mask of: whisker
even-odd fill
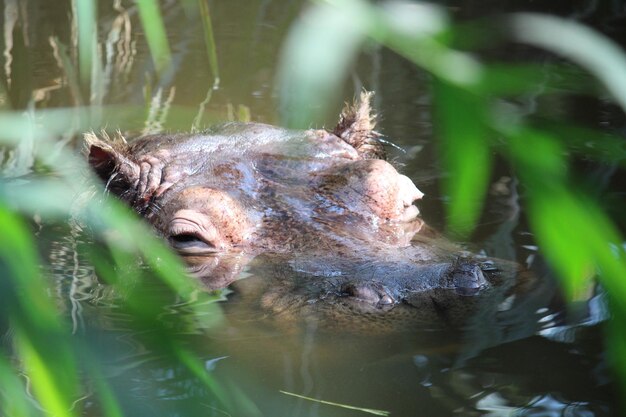
[[[105,190],[106,192],[110,192],[110,186],[111,184],[118,175],[119,174],[118,172],[114,172],[107,181],[105,185]]]
[[[162,210],[163,206],[157,202],[155,201],[153,201],[148,207],[149,210],[151,215],[154,215],[158,213]]]
[[[394,143],[383,138],[379,136],[378,136],[374,138],[374,139],[379,142],[392,147],[406,154],[407,152],[405,149]]]

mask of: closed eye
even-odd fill
[[[210,251],[214,251],[216,247],[202,239],[199,235],[189,232],[181,233],[170,236],[169,240],[172,247],[184,254],[192,254]]]
[[[199,237],[192,233],[183,233],[181,234],[175,235],[170,238],[173,242],[178,243],[185,243],[194,242],[202,239],[199,238]]]

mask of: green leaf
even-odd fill
[[[214,36],[210,12],[208,2],[207,0],[197,0],[203,27],[205,45],[209,62],[209,66],[214,79],[213,88],[216,88],[219,84],[220,79],[219,74],[218,61]]]
[[[75,12],[74,17],[76,23],[78,36],[78,57],[80,80],[84,92],[88,89],[91,79],[96,47],[97,29],[96,2],[93,0],[73,0],[72,5]]]
[[[106,417],[123,417],[124,415],[123,411],[110,384],[106,379],[98,363],[98,358],[92,357],[88,357],[86,364],[90,373],[90,377],[93,381],[95,385],[97,394],[100,399],[100,403]]]
[[[509,21],[514,39],[561,55],[571,60],[592,73],[603,83],[608,92],[612,94],[621,107],[626,111],[626,55],[621,47],[613,41],[597,32],[591,28],[572,20],[552,16],[529,13],[513,14]]]
[[[15,331],[14,339],[26,373],[29,377],[37,397],[44,408],[54,415],[63,416],[73,416],[71,405],[77,390],[76,377],[76,367],[72,358],[71,349],[65,329],[62,325],[55,306],[46,293],[46,285],[39,273],[38,266],[40,262],[28,229],[24,226],[20,218],[5,207],[0,199],[0,241],[11,242],[11,246],[0,245],[0,265],[6,265],[8,273],[3,278],[3,292],[0,296],[0,301]]]
[[[596,203],[569,184],[566,174],[567,163],[564,151],[558,140],[546,132],[526,128],[506,132],[509,142],[508,155],[516,165],[529,198],[529,215],[533,230],[543,252],[559,273],[569,298],[579,297],[598,270],[600,278],[610,293],[619,298],[618,305],[626,311],[626,265],[622,238],[609,218]]]
[[[353,8],[350,14],[324,4],[320,4],[306,12],[292,29],[286,41],[279,65],[278,76],[279,91],[281,102],[281,115],[282,123],[293,128],[308,128],[313,124],[323,121],[329,103],[335,102],[350,66],[354,61],[365,36],[368,16],[358,7]]]
[[[165,28],[159,7],[156,0],[137,0],[140,19],[153,60],[157,72],[161,73],[171,65],[171,54]]]
[[[43,346],[40,345],[36,346],[30,336],[22,331],[18,331],[16,338],[19,355],[24,365],[26,373],[31,381],[36,395],[44,409],[51,415],[58,417],[72,417],[76,415],[72,409],[72,399],[63,388],[66,376],[72,379],[76,377],[75,371],[70,368],[66,369],[61,373],[51,365],[50,361],[42,356],[40,350]]]
[[[8,361],[4,357],[0,352],[0,413],[5,416],[18,417],[29,417],[33,415],[32,410],[26,396],[26,390],[12,368]]]
[[[486,127],[485,113],[486,105],[484,98],[437,79],[434,88],[436,100],[435,107],[439,141],[439,150],[442,155],[443,166],[446,176],[443,181],[445,195],[451,200],[448,206],[448,226],[454,233],[467,234],[472,230],[478,219],[486,193],[491,169],[491,156],[488,144],[489,132]]]

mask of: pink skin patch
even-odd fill
[[[173,210],[169,221],[167,233],[173,240],[174,246],[185,254],[196,254],[202,252],[218,252],[233,248],[240,247],[246,242],[253,230],[253,224],[247,212],[238,201],[233,198],[226,192],[209,188],[199,187],[194,187],[183,190],[177,197],[178,205],[186,208]]]

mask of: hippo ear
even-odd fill
[[[128,146],[124,139],[120,136],[115,140],[111,140],[105,133],[103,140],[93,133],[87,133],[85,137],[89,164],[94,170],[98,176],[110,186],[116,186],[116,188],[127,189],[133,186],[139,180],[140,170],[139,165],[128,156]]]
[[[339,121],[336,127],[334,128],[333,133],[355,148],[360,155],[365,159],[385,159],[385,154],[384,149],[380,141],[378,140],[380,135],[375,131],[376,117],[372,112],[370,103],[373,92],[363,91],[357,101],[352,105],[346,104],[341,113]]]

